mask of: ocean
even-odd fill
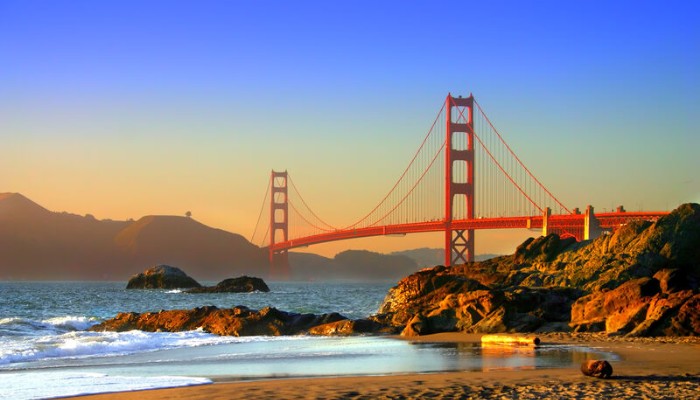
[[[201,331],[177,332],[88,332],[89,327],[124,311],[144,312],[165,309],[186,309],[208,305],[224,308],[241,305],[256,309],[272,306],[285,311],[316,314],[338,312],[350,318],[361,318],[376,313],[392,283],[269,283],[270,293],[187,294],[179,290],[125,290],[125,282],[0,282],[0,399],[40,399],[94,393],[206,384],[219,380],[272,379],[307,376],[372,375],[509,368],[531,368],[569,366],[598,354],[599,350],[562,346],[546,346],[505,351],[483,349],[477,344],[422,343],[372,336],[335,337],[292,336],[282,337],[221,337]]]

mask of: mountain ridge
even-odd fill
[[[177,266],[199,280],[217,281],[239,275],[249,275],[268,278],[269,265],[266,251],[252,244],[241,235],[205,225],[189,217],[152,214],[130,221],[99,220],[88,214],[84,215],[50,211],[19,193],[0,193],[0,280],[125,280],[153,265],[166,264]],[[291,279],[301,281],[328,280],[396,280],[418,269],[416,261],[407,256],[376,253],[359,250],[349,250],[330,258],[310,253],[290,253]]]
[[[260,248],[250,243],[240,235],[211,227],[187,217],[156,215],[145,216],[135,221],[96,220],[90,213],[84,216],[63,212],[52,212],[18,193],[0,193],[0,279],[13,279],[100,280],[105,279],[124,280],[148,266],[160,263],[169,263],[180,266],[193,272],[201,279],[219,279],[237,274],[254,273],[260,275],[267,267],[265,256]]]

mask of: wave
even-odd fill
[[[0,399],[27,400],[86,395],[91,394],[176,387],[210,384],[211,380],[204,378],[180,376],[157,376],[143,377],[110,375],[97,373],[62,372],[22,373],[15,373],[3,374],[3,391],[0,391]]]
[[[256,336],[244,338],[214,335],[200,330],[181,332],[146,332],[136,330],[124,332],[98,332],[78,331],[34,337],[14,338],[0,338],[0,370],[14,369],[13,364],[55,359],[69,359],[118,356],[184,347],[198,347],[202,346],[272,340],[272,337],[262,337]]]
[[[85,330],[101,321],[97,318],[81,316],[63,316],[40,320],[18,317],[4,318],[0,319],[0,336],[4,335],[9,336],[25,335],[34,336],[48,334],[56,334],[68,332]]]
[[[73,330],[73,331],[82,330],[86,330],[90,327],[98,323],[99,323],[99,319],[94,317],[74,316],[64,316],[62,317],[56,317],[48,319],[42,321],[42,323],[48,324],[60,329]]]

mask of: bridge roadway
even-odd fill
[[[338,230],[294,239],[277,243],[271,249],[275,251],[284,250],[341,240],[378,236],[430,232],[446,231],[446,224],[445,220],[435,221],[366,227],[354,229]],[[534,216],[486,218],[457,220],[451,221],[451,228],[455,230],[463,230],[472,229],[476,230],[491,229],[541,229],[543,224],[544,216]],[[655,220],[669,213],[667,212],[626,212],[599,213],[595,214],[600,227],[606,230],[615,229],[633,220]],[[549,215],[547,224],[550,231],[565,230],[581,230],[584,226],[585,214],[568,214],[566,215]]]

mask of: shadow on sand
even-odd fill
[[[700,384],[700,375],[692,374],[686,374],[682,375],[642,375],[638,376],[622,375],[614,375],[607,379],[611,380],[623,381],[638,382],[689,382],[696,383]]]

